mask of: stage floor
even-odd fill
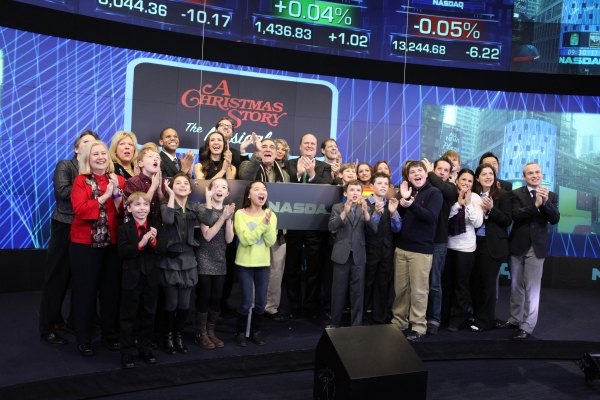
[[[189,350],[188,354],[171,356],[158,349],[154,352],[159,361],[158,365],[148,366],[139,361],[133,370],[121,370],[120,353],[111,351],[100,345],[99,332],[94,343],[95,357],[80,357],[74,342],[74,336],[60,332],[72,343],[62,346],[53,346],[39,340],[38,327],[40,292],[0,294],[0,314],[2,322],[0,342],[6,344],[0,355],[0,398],[84,398],[219,379],[236,378],[276,373],[311,370],[314,359],[314,349],[328,321],[321,312],[318,319],[299,319],[277,322],[265,319],[263,332],[266,346],[257,346],[250,342],[246,348],[234,345],[235,315],[226,315],[217,327],[217,334],[226,343],[223,349],[205,350],[194,344],[194,325],[187,326],[184,338]],[[531,359],[574,360],[580,358],[585,351],[600,352],[600,291],[542,289],[539,323],[531,339],[524,342],[516,342],[509,339],[510,332],[498,329],[476,333],[465,330],[453,333],[441,329],[437,335],[430,335],[412,346],[423,361],[478,359]],[[508,317],[509,287],[501,287],[496,316],[502,320]],[[237,299],[235,294],[229,302],[234,305]]]

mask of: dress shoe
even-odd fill
[[[157,360],[151,351],[147,351],[143,352],[140,352],[138,356],[138,357],[146,363],[149,364],[156,364],[157,362]]]
[[[106,348],[108,348],[113,351],[118,351],[121,347],[121,345],[118,339],[114,338],[113,339],[107,338],[103,339],[102,338],[102,343],[108,347]]]
[[[78,347],[79,354],[85,357],[92,356],[94,355],[94,352],[92,347],[90,343],[87,343],[83,344],[79,344]]]
[[[454,325],[449,325],[447,329],[448,332],[455,332],[459,331],[459,327]]]
[[[72,334],[75,335],[76,333],[73,326],[67,323],[63,323],[65,324],[55,324],[55,325],[54,329],[63,331],[66,333]]]
[[[519,327],[520,326],[510,323],[512,322],[507,321],[506,322],[500,323],[495,324],[495,328],[502,329],[518,329]]]
[[[517,335],[512,336],[511,339],[516,340],[526,340],[530,338],[531,334],[521,329],[519,329],[516,334]]]
[[[43,334],[39,337],[44,340],[48,343],[55,345],[63,345],[69,343],[68,340],[62,337],[56,333],[53,332],[48,334]]]
[[[122,367],[125,369],[130,369],[135,367],[135,366],[132,353],[125,353],[127,354],[123,354],[121,359]]]

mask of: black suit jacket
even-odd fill
[[[162,224],[152,224],[153,227],[157,229],[157,243],[154,248],[149,245],[145,246],[143,250],[138,250],[138,244],[140,240],[138,230],[136,227],[135,220],[131,219],[126,223],[120,226],[118,232],[118,251],[119,257],[123,260],[122,267],[122,288],[126,290],[132,290],[137,286],[141,272],[141,263],[143,259],[149,286],[155,286],[159,284],[161,280],[160,271],[158,267],[159,257],[166,254],[166,247],[167,241]]]
[[[488,253],[494,258],[502,258],[508,256],[509,252],[508,237],[508,228],[512,222],[512,209],[510,192],[500,189],[498,198],[494,200],[494,206],[484,221],[485,229],[485,235]]]
[[[160,154],[161,159],[161,163],[160,167],[163,178],[172,177],[181,171],[176,168],[174,163],[164,151],[161,151]],[[179,168],[181,166],[179,159],[178,161]]]
[[[500,188],[509,193],[512,191],[512,184],[513,183],[498,179],[498,181],[500,184]]]
[[[509,238],[509,247],[511,255],[520,256],[525,254],[532,245],[537,258],[545,258],[548,254],[548,231],[547,224],[555,225],[559,222],[560,216],[558,209],[558,195],[553,192],[549,192],[548,200],[545,204],[537,208],[526,186],[511,191],[512,216],[514,223]]]
[[[306,183],[331,184],[331,166],[327,163],[316,160],[315,169],[315,178],[310,182]],[[289,174],[291,183],[301,183],[301,178],[300,181],[297,177],[297,167],[298,159],[294,159],[286,162],[284,166],[284,170]]]

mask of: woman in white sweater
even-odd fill
[[[449,216],[449,234],[444,274],[442,280],[444,297],[446,301],[445,309],[447,312],[449,323],[448,331],[453,332],[458,331],[467,320],[470,294],[469,293],[469,280],[475,260],[476,240],[476,229],[482,225],[484,216],[481,206],[482,201],[479,195],[471,191],[475,180],[475,173],[469,169],[462,169],[457,176],[456,185],[459,192],[458,201],[452,206]]]

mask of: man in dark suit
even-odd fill
[[[484,164],[490,164],[494,170],[497,177],[499,177],[499,161],[497,157],[491,152],[486,152],[481,156],[479,161],[479,165]],[[498,178],[496,179],[500,184],[500,188],[508,192],[512,192],[512,183],[510,182],[504,181]]]
[[[512,214],[514,223],[509,238],[509,244],[511,268],[511,277],[510,318],[505,323],[496,325],[500,328],[520,328],[511,339],[518,340],[524,340],[529,338],[534,329],[538,319],[539,301],[544,260],[548,253],[548,235],[547,224],[555,225],[559,222],[560,216],[558,209],[558,195],[541,186],[543,175],[541,168],[537,163],[530,162],[526,164],[523,170],[523,178],[527,185],[517,189],[511,192]]]
[[[194,158],[193,151],[189,150],[181,161],[177,156],[176,151],[179,146],[179,139],[176,130],[170,127],[163,129],[160,134],[159,145],[162,146],[162,150],[160,154],[161,160],[161,173],[164,178],[176,176],[175,175],[180,172],[184,172],[191,176]]]
[[[284,273],[284,280],[286,284],[290,311],[289,318],[293,319],[299,316],[303,308],[306,315],[311,318],[316,318],[316,309],[319,304],[319,298],[321,282],[321,273],[319,263],[321,244],[328,243],[328,231],[312,231],[288,230],[286,234],[287,251],[286,256],[286,267]],[[315,160],[317,140],[313,134],[306,134],[301,138],[300,147],[300,157],[289,161],[285,164],[284,169],[289,175],[291,183],[320,184],[331,184],[331,168],[329,164]],[[306,276],[305,298],[303,303],[302,299],[301,278],[301,257],[303,244],[307,267]]]
[[[147,363],[152,364],[157,362],[151,351],[155,315],[159,293],[158,288],[161,278],[158,262],[159,256],[166,253],[166,246],[167,240],[164,236],[162,224],[156,222],[151,225],[147,219],[150,209],[150,197],[144,192],[135,192],[128,197],[127,204],[127,209],[133,218],[119,227],[118,254],[123,261],[122,283],[120,317],[120,335],[122,362],[123,368],[130,368],[134,366],[132,352],[134,348],[133,339],[133,328],[137,318],[139,322],[138,339],[138,353],[140,358]]]

